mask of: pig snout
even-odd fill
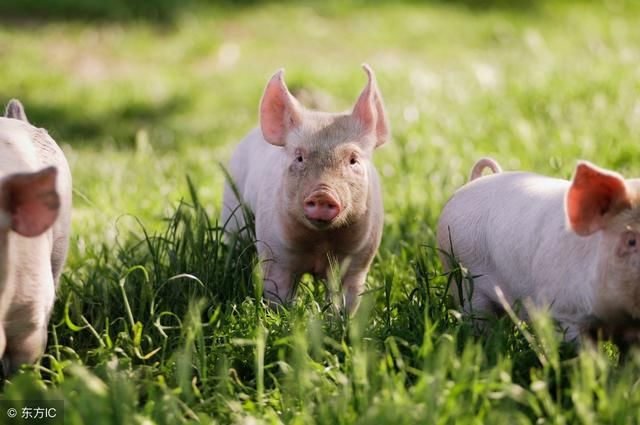
[[[333,220],[339,214],[342,209],[340,203],[335,196],[326,191],[315,191],[303,200],[303,208],[306,218],[310,220],[329,222]]]

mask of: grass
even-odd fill
[[[32,2],[20,0],[0,25],[1,102],[15,96],[24,101],[31,121],[48,129],[64,148],[75,176],[72,248],[50,325],[49,344],[41,363],[3,381],[2,399],[65,399],[67,423],[296,423],[300,424],[529,423],[640,423],[640,357],[635,351],[622,359],[608,342],[580,351],[561,342],[552,322],[542,314],[527,325],[502,318],[481,335],[454,309],[447,291],[448,282],[467,279],[464,267],[444,276],[435,251],[434,227],[443,202],[462,184],[477,157],[491,154],[507,169],[524,169],[569,178],[577,159],[586,159],[629,176],[639,175],[640,79],[640,8],[633,2],[487,2],[371,3],[365,7],[339,1],[296,4],[261,3],[236,8],[191,2],[188,8],[174,8],[169,0],[157,4],[171,13],[152,12],[148,20],[143,7],[106,13],[97,3],[66,11],[75,3],[60,0],[34,14]],[[259,299],[260,283],[252,246],[228,246],[221,241],[220,207],[224,175],[218,163],[227,161],[235,143],[256,125],[258,100],[269,75],[284,65],[288,84],[333,111],[349,108],[364,85],[363,60],[375,69],[393,127],[393,141],[378,151],[375,160],[383,179],[386,216],[382,245],[368,277],[368,291],[356,316],[348,319],[330,307],[324,284],[304,277],[296,302],[286,310],[269,310]]]

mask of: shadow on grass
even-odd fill
[[[446,5],[462,7],[466,8],[475,12],[479,12],[497,10],[503,10],[515,12],[522,12],[524,13],[536,10],[545,1],[541,0],[429,0],[428,3],[438,3]],[[411,3],[420,4],[425,4],[424,1],[415,0]]]
[[[166,123],[167,117],[177,113],[188,106],[188,96],[174,96],[162,102],[129,102],[114,106],[114,108],[98,112],[77,107],[82,102],[77,102],[72,105],[65,105],[44,103],[25,97],[19,98],[25,106],[26,113],[30,122],[35,126],[44,128],[60,143],[72,142],[74,146],[84,146],[90,144],[96,147],[103,147],[107,145],[115,146],[119,148],[131,148],[135,146],[135,138],[138,130],[143,129],[154,132],[154,139],[163,140],[162,134],[155,133],[169,133]],[[2,111],[9,97],[0,96],[2,103]]]
[[[273,0],[113,0],[109,1],[97,0],[48,0],[44,2],[40,0],[12,0],[3,5],[0,21],[6,24],[46,21],[67,21],[71,20],[107,22],[112,21],[130,21],[134,20],[170,24],[183,12],[188,11],[196,7],[216,7],[224,9],[239,9],[277,2]],[[438,3],[466,8],[478,12],[500,9],[526,12],[537,8],[541,0],[406,0],[405,3],[426,5]],[[336,0],[329,2],[311,0],[306,2],[309,6],[328,7],[335,7],[350,9],[369,5],[371,3],[360,0],[353,0],[349,2],[340,2]],[[376,0],[375,4],[396,3],[389,0]],[[294,1],[285,1],[295,5]]]
[[[11,22],[26,20],[31,21],[58,21],[77,20],[110,21],[145,20],[163,22],[171,22],[179,10],[192,6],[197,0],[112,0],[108,1],[98,0],[48,0],[44,2],[40,0],[13,0],[3,5],[2,21]]]

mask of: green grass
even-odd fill
[[[579,352],[563,343],[544,314],[526,326],[501,318],[479,337],[453,306],[446,289],[449,279],[465,279],[464,269],[445,277],[435,251],[434,229],[440,209],[479,156],[492,155],[507,169],[522,169],[569,178],[577,159],[586,159],[629,176],[639,176],[640,86],[640,8],[635,2],[489,2],[369,3],[364,5],[330,2],[210,6],[194,1],[189,8],[175,8],[171,0],[162,1],[147,17],[143,6],[127,9],[124,2],[108,14],[99,3],[88,2],[81,9],[64,9],[74,2],[56,1],[32,16],[32,2],[19,0],[0,25],[0,103],[17,96],[25,103],[31,121],[48,129],[65,150],[75,179],[72,248],[51,322],[48,349],[41,362],[4,381],[2,399],[65,399],[67,423],[206,423],[387,424],[602,423],[631,424],[640,422],[640,356],[634,351],[621,360],[615,347],[606,343]],[[331,111],[349,108],[367,80],[359,65],[366,61],[375,69],[393,127],[393,141],[378,151],[375,160],[383,179],[386,215],[382,245],[368,277],[368,291],[355,318],[346,318],[328,305],[325,284],[304,278],[296,302],[287,310],[269,310],[261,303],[254,253],[250,246],[225,246],[218,221],[224,175],[218,163],[227,161],[235,144],[256,124],[258,103],[266,81],[275,70],[285,66],[287,83],[295,90],[304,89]]]

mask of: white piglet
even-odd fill
[[[0,117],[0,353],[5,373],[16,370],[21,364],[35,362],[46,346],[48,321],[55,297],[56,288],[66,257],[68,245],[71,202],[71,177],[67,163],[61,150],[45,130],[35,128],[28,123],[22,105],[13,99],[7,107],[5,117]]]
[[[503,303],[530,302],[538,308],[548,308],[551,314],[566,330],[565,339],[575,339],[595,321],[615,326],[640,317],[640,179],[626,180],[617,173],[599,168],[587,162],[578,163],[572,182],[523,172],[502,172],[495,161],[485,158],[477,162],[472,171],[472,180],[456,192],[444,207],[438,225],[438,240],[440,248],[448,254],[452,254],[475,278],[472,292],[467,288],[462,291],[463,299],[458,299],[466,313],[483,315],[500,312]],[[484,167],[490,167],[496,174],[480,177]],[[443,258],[444,266],[449,266],[447,258]],[[519,310],[524,319],[527,311]]]
[[[241,199],[237,199],[229,184],[225,186],[223,217],[228,232],[236,232],[245,226],[244,218],[239,208],[240,200],[255,214],[256,245],[263,269],[265,297],[272,301],[282,302],[291,298],[295,281],[301,274],[309,272],[326,278],[331,257],[346,268],[342,283],[347,311],[353,312],[358,304],[368,270],[380,243],[383,221],[383,209],[379,179],[371,159],[374,149],[386,142],[389,136],[389,128],[382,100],[372,70],[365,65],[368,83],[351,111],[343,113],[330,113],[307,110],[290,94],[283,80],[283,71],[278,71],[269,81],[260,105],[260,127],[251,132],[237,147],[229,165],[229,171]]]

